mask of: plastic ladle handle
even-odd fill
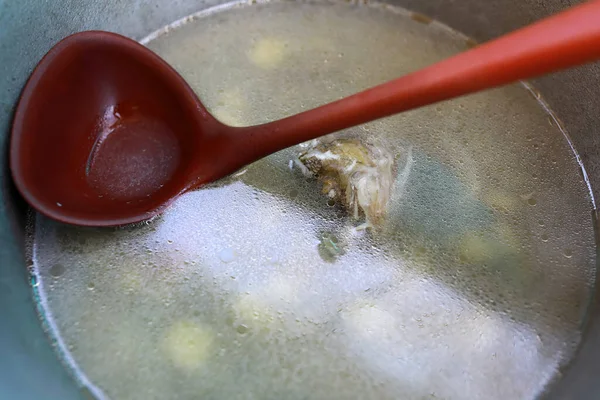
[[[524,79],[530,78],[600,59],[600,0],[595,0],[574,7],[423,69],[340,100],[275,122],[262,125],[262,132],[256,138],[262,153],[266,154],[333,132],[408,110]]]

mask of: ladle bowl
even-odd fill
[[[66,222],[83,225],[117,225],[140,221],[162,211],[180,193],[191,186],[187,179],[193,166],[198,160],[197,150],[202,142],[197,127],[212,124],[219,125],[203,107],[185,81],[159,57],[135,42],[112,33],[88,31],[71,36],[57,44],[42,60],[27,84],[14,120],[11,159],[13,175],[23,195],[40,212]]]
[[[143,221],[159,214],[183,192],[223,177],[264,156],[310,139],[410,109],[600,59],[600,1],[596,0],[573,8],[414,73],[324,106],[274,122],[252,127],[234,128],[217,121],[205,108],[182,77],[159,56],[135,41],[113,33],[98,31],[80,32],[65,38],[51,49],[36,67],[24,89],[14,117],[10,153],[10,167],[18,189],[31,206],[46,216],[70,224],[93,226],[114,226]]]

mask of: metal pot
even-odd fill
[[[4,151],[0,155],[4,170],[0,177],[0,326],[0,399],[75,399],[90,396],[80,390],[60,363],[45,335],[36,313],[36,303],[31,293],[27,267],[29,262],[25,257],[27,208],[12,186],[7,168],[7,149],[11,117],[21,88],[35,64],[46,51],[61,38],[76,31],[94,29],[114,31],[138,39],[168,23],[199,10],[219,4],[221,0],[150,0],[143,2],[131,0],[58,0],[50,2],[27,0],[16,2],[0,1],[0,70],[3,78],[0,82],[0,145]],[[600,195],[600,141],[595,132],[600,123],[597,107],[600,102],[600,91],[595,90],[600,72],[600,65],[592,65],[538,80],[534,83],[564,124],[587,170],[594,195]],[[485,41],[578,2],[561,0],[491,1],[464,0],[458,1],[436,0],[390,0],[390,2],[437,19],[477,40]],[[580,349],[572,362],[545,394],[547,399],[596,399],[600,397],[600,384],[594,375],[594,367],[600,360],[600,311],[596,296],[592,302]]]

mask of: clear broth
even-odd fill
[[[119,229],[87,229],[65,226],[37,215],[33,235],[34,274],[42,315],[66,360],[97,396],[115,399],[499,399],[536,397],[573,353],[592,290],[595,271],[595,252],[591,198],[579,164],[557,120],[526,85],[515,84],[394,116],[340,133],[384,146],[396,155],[397,179],[386,222],[380,232],[361,231],[340,205],[329,203],[315,180],[307,179],[292,165],[302,146],[268,156],[220,183],[186,194],[162,216],[146,224]],[[273,2],[250,5],[234,4],[191,16],[149,36],[144,42],[178,69],[217,118],[234,125],[258,124],[299,112],[413,71],[466,49],[472,41],[443,25],[401,9],[379,4]]]

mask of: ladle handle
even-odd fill
[[[236,146],[242,158],[249,162],[290,146],[334,132],[408,110],[524,79],[531,78],[600,59],[600,0],[595,0],[574,7],[413,73],[320,107],[267,124],[247,128],[249,135],[241,135],[244,146]]]

